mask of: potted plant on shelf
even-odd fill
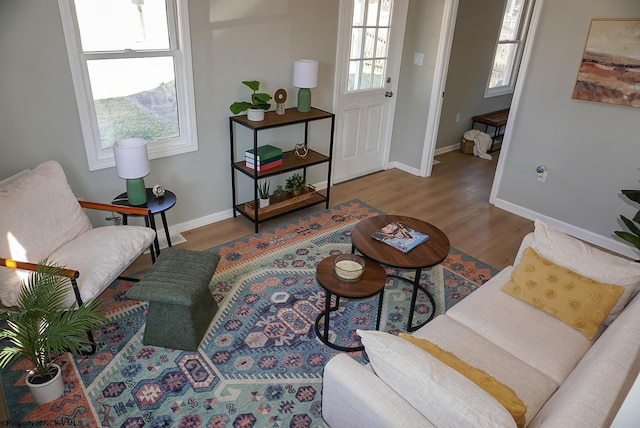
[[[69,309],[66,304],[66,298],[70,288],[69,278],[60,275],[61,267],[48,265],[46,261],[38,264],[36,270],[31,272],[20,291],[16,307],[4,311],[5,325],[0,332],[0,338],[9,342],[0,351],[0,368],[4,368],[17,357],[25,357],[34,367],[27,375],[26,382],[36,402],[42,404],[55,400],[63,394],[64,385],[60,366],[53,362],[67,351],[80,354],[91,344],[86,333],[100,326],[106,317],[97,309],[99,301],[93,300],[78,307],[76,303]]]
[[[251,98],[251,102],[241,101],[233,103],[230,107],[231,113],[238,114],[248,110],[247,116],[248,120],[255,121],[260,121],[264,120],[264,112],[270,108],[270,104],[269,102],[272,98],[268,93],[258,93],[260,83],[257,81],[243,81],[242,83],[253,91]]]
[[[306,186],[305,180],[303,176],[297,173],[295,173],[286,179],[285,185],[285,189],[291,192],[292,196],[296,196],[302,193]]]
[[[258,184],[259,203],[259,207],[262,208],[269,206],[270,202],[270,184],[268,180],[264,180],[261,184]]]

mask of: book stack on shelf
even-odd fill
[[[245,152],[245,161],[248,168],[257,170],[259,173],[283,164],[283,155],[281,149],[270,145],[264,145],[257,148],[257,153],[253,148]]]

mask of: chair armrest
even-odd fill
[[[109,211],[122,213],[135,215],[148,216],[150,212],[149,209],[141,207],[134,207],[119,205],[102,203],[79,200],[79,203],[83,208],[100,210],[105,211]]]
[[[36,270],[38,265],[34,263],[17,261],[0,257],[0,266],[4,266],[8,268],[16,269],[20,269],[32,271]],[[60,275],[73,279],[77,279],[79,275],[79,271],[68,269],[62,268],[58,268]]]

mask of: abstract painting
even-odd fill
[[[577,79],[572,98],[582,100],[606,103],[625,106],[640,107],[640,20],[624,19],[594,19],[591,23]]]

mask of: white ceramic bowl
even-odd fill
[[[334,266],[335,274],[341,279],[348,281],[354,281],[360,278],[364,270],[365,264],[364,258],[355,254],[340,254],[334,258]]]

